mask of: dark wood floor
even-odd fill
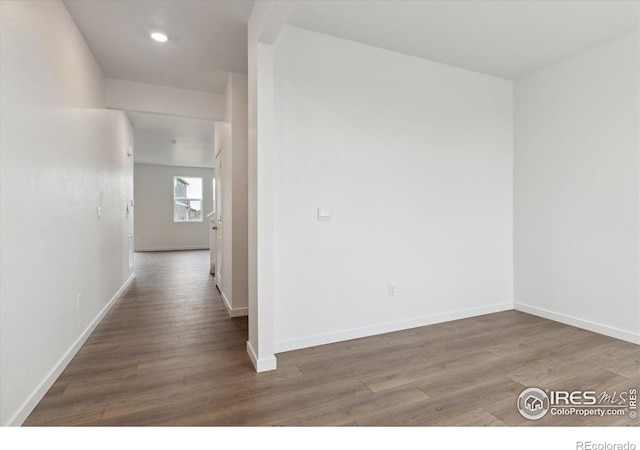
[[[28,426],[73,425],[206,425],[417,425],[460,426],[515,425],[638,425],[627,417],[570,417],[547,416],[535,422],[522,418],[516,409],[516,398],[525,387],[571,390],[576,389],[616,392],[640,387],[640,349],[635,345],[514,311],[499,313],[291,352],[278,355],[278,371],[255,374],[246,352],[247,318],[229,319],[208,270],[208,252],[136,253],[136,280],[106,317],[26,421]]]

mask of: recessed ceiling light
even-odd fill
[[[166,34],[158,32],[154,32],[150,34],[150,36],[151,38],[158,42],[164,42],[168,41],[168,37]]]

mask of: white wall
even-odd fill
[[[215,122],[215,131],[216,151],[220,148],[219,160],[220,194],[220,208],[222,228],[222,246],[221,283],[218,283],[222,298],[229,311],[232,309],[233,295],[233,236],[234,232],[233,225],[233,201],[232,194],[233,172],[232,168],[233,164],[232,117],[232,102],[233,94],[231,86],[232,81],[230,76],[226,86],[224,98],[225,109],[224,114],[225,122]]]
[[[226,122],[215,122],[215,146],[217,154],[216,167],[220,190],[219,195],[219,203],[217,207],[221,217],[222,245],[221,251],[222,255],[222,265],[217,269],[221,274],[217,284],[227,308],[232,309],[231,302],[233,298],[233,255],[232,248],[234,231],[232,225],[233,208],[232,207],[232,182],[231,159],[232,142],[231,139],[231,124]]]
[[[118,296],[119,291],[134,277],[127,264],[127,237],[133,233],[133,215],[126,212],[127,201],[133,196],[132,159],[126,155],[133,131],[124,113],[99,109],[104,107],[104,77],[64,5],[57,1],[1,1],[0,78],[0,164],[1,168],[0,227],[2,250],[0,256],[1,283],[0,288],[0,424],[5,425],[22,423]]]
[[[216,120],[224,120],[224,95],[207,92],[182,89],[115,79],[105,79],[105,98],[106,106],[114,109],[172,115],[183,117]]]
[[[230,123],[219,121],[215,121],[214,127],[215,170],[216,178],[216,212],[215,217],[217,225],[216,238],[216,284],[221,292],[223,300],[228,304],[227,295],[232,295],[232,287],[230,283],[230,279],[226,281],[227,288],[225,290],[225,281],[222,276],[228,272],[223,269],[225,255],[222,253],[226,251],[226,256],[231,262],[232,254],[229,248],[225,248],[222,236],[226,233],[227,245],[230,245],[230,240],[233,233],[233,229],[225,230],[225,225],[230,226],[228,219],[231,215],[230,201],[231,187],[231,178],[228,173],[228,164],[223,164],[223,160],[226,160],[225,155],[230,151],[231,141],[231,127]],[[222,218],[226,218],[223,225]],[[229,270],[229,276],[233,271]]]
[[[135,250],[140,251],[150,251],[204,249],[209,249],[209,236],[210,222],[208,218],[204,217],[212,211],[213,203],[212,183],[215,169],[179,167],[136,163],[134,170],[134,193],[136,214],[135,229]],[[203,178],[203,222],[173,222],[173,188],[174,176],[197,177]]]
[[[556,320],[631,341],[640,344],[640,283],[639,279],[640,199],[639,153],[640,149],[640,107],[639,34],[633,34],[523,78],[515,83],[515,159],[514,163],[515,291],[516,308]]]
[[[247,262],[248,258],[247,235],[248,206],[247,199],[247,75],[231,73],[225,92],[225,114],[226,122],[215,122],[215,150],[221,149],[222,166],[218,174],[221,180],[222,251],[222,276],[221,291],[222,297],[232,317],[248,315],[248,293]]]
[[[275,331],[276,351],[280,351],[512,308],[512,82],[292,27],[285,27],[275,45],[275,88],[277,145],[274,171]],[[316,207],[328,208],[333,220],[318,222]],[[387,297],[388,282],[397,284],[397,296]]]
[[[230,77],[231,108],[231,119],[232,163],[231,167],[232,175],[232,184],[231,191],[233,212],[231,226],[233,230],[233,241],[232,245],[233,257],[233,295],[232,308],[241,311],[246,315],[248,304],[248,210],[248,171],[247,163],[248,141],[247,107],[248,101],[247,75],[232,73]]]

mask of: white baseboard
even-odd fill
[[[230,316],[233,317],[243,317],[248,316],[248,309],[246,306],[245,308],[241,308],[229,309],[227,310]]]
[[[114,305],[119,299],[135,278],[135,273],[129,277],[79,337],[60,359],[43,380],[13,416],[9,420],[4,426],[18,426],[22,425],[70,362],[98,325]]]
[[[221,296],[225,305],[230,316],[231,317],[237,317],[248,316],[248,307],[238,308],[232,308],[224,292],[221,292]]]
[[[640,334],[597,323],[567,315],[520,303],[515,303],[513,309],[562,323],[618,339],[640,345]]]
[[[250,342],[247,340],[247,352],[257,372],[263,372],[277,369],[277,361],[275,355],[273,355],[268,358],[259,359]]]
[[[277,341],[275,344],[275,353],[279,353],[304,348],[349,340],[391,332],[414,328],[444,322],[514,309],[512,303],[503,303],[477,308],[421,317],[412,319],[385,323],[369,326],[344,330],[283,341]]]
[[[196,250],[209,250],[209,246],[172,246],[168,247],[135,247],[134,252],[152,252],[173,251]]]

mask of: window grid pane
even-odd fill
[[[174,222],[202,222],[203,218],[202,205],[202,177],[188,177],[174,176]]]

